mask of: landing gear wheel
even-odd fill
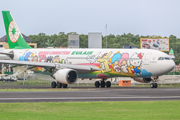
[[[62,83],[57,82],[57,88],[61,88],[62,87]]]
[[[158,87],[157,83],[154,83],[154,88],[157,88]]]
[[[101,87],[104,88],[105,86],[105,82],[103,81],[101,81]]]
[[[111,87],[111,82],[109,81],[106,82],[106,87]]]
[[[56,82],[54,80],[51,84],[52,89],[53,88],[56,88]]]
[[[66,84],[62,84],[63,88],[67,88],[68,85]]]
[[[151,83],[150,86],[152,88],[154,88],[154,83]]]
[[[100,86],[100,82],[98,81],[95,82],[95,87],[98,88]]]
[[[150,86],[152,88],[157,88],[158,87],[157,83],[151,83]]]

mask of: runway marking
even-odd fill
[[[146,96],[144,97],[69,97],[55,98],[0,98],[0,100],[67,100],[65,99],[69,100],[68,99],[72,100],[75,99],[77,100],[80,99],[78,100],[85,99],[83,100],[88,99],[86,100],[91,99],[135,99],[139,98],[140,99],[163,99],[167,98],[165,99],[170,98],[180,98],[180,96],[169,96],[155,97]]]

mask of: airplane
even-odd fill
[[[175,66],[175,64],[171,57],[165,53],[157,50],[145,49],[45,49],[47,48],[41,49],[34,49],[29,46],[24,39],[21,33],[11,15],[9,11],[2,11],[7,39],[8,39],[9,49],[4,50],[0,52],[2,54],[9,56],[12,60],[0,60],[0,64],[10,64],[15,65],[24,66],[28,68],[38,67],[42,67],[51,73],[51,76],[55,79],[51,84],[51,88],[67,88],[68,84],[72,84],[77,82],[78,78],[85,79],[85,78],[92,79],[101,79],[100,81],[98,80],[95,83],[95,87],[111,87],[111,82],[107,80],[108,78],[119,77],[130,77],[139,82],[150,83],[150,88],[156,88],[158,87],[157,83],[158,77],[171,71]]]

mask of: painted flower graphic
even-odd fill
[[[15,43],[18,39],[20,35],[20,32],[14,20],[10,22],[9,27],[9,31],[8,29],[9,35],[9,39],[10,37],[11,42]]]

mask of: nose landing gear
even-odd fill
[[[157,83],[151,83],[150,86],[152,88],[157,88],[158,87]]]
[[[153,77],[152,80],[153,81],[150,85],[151,88],[157,88],[158,86],[157,82],[156,84],[158,77]]]

